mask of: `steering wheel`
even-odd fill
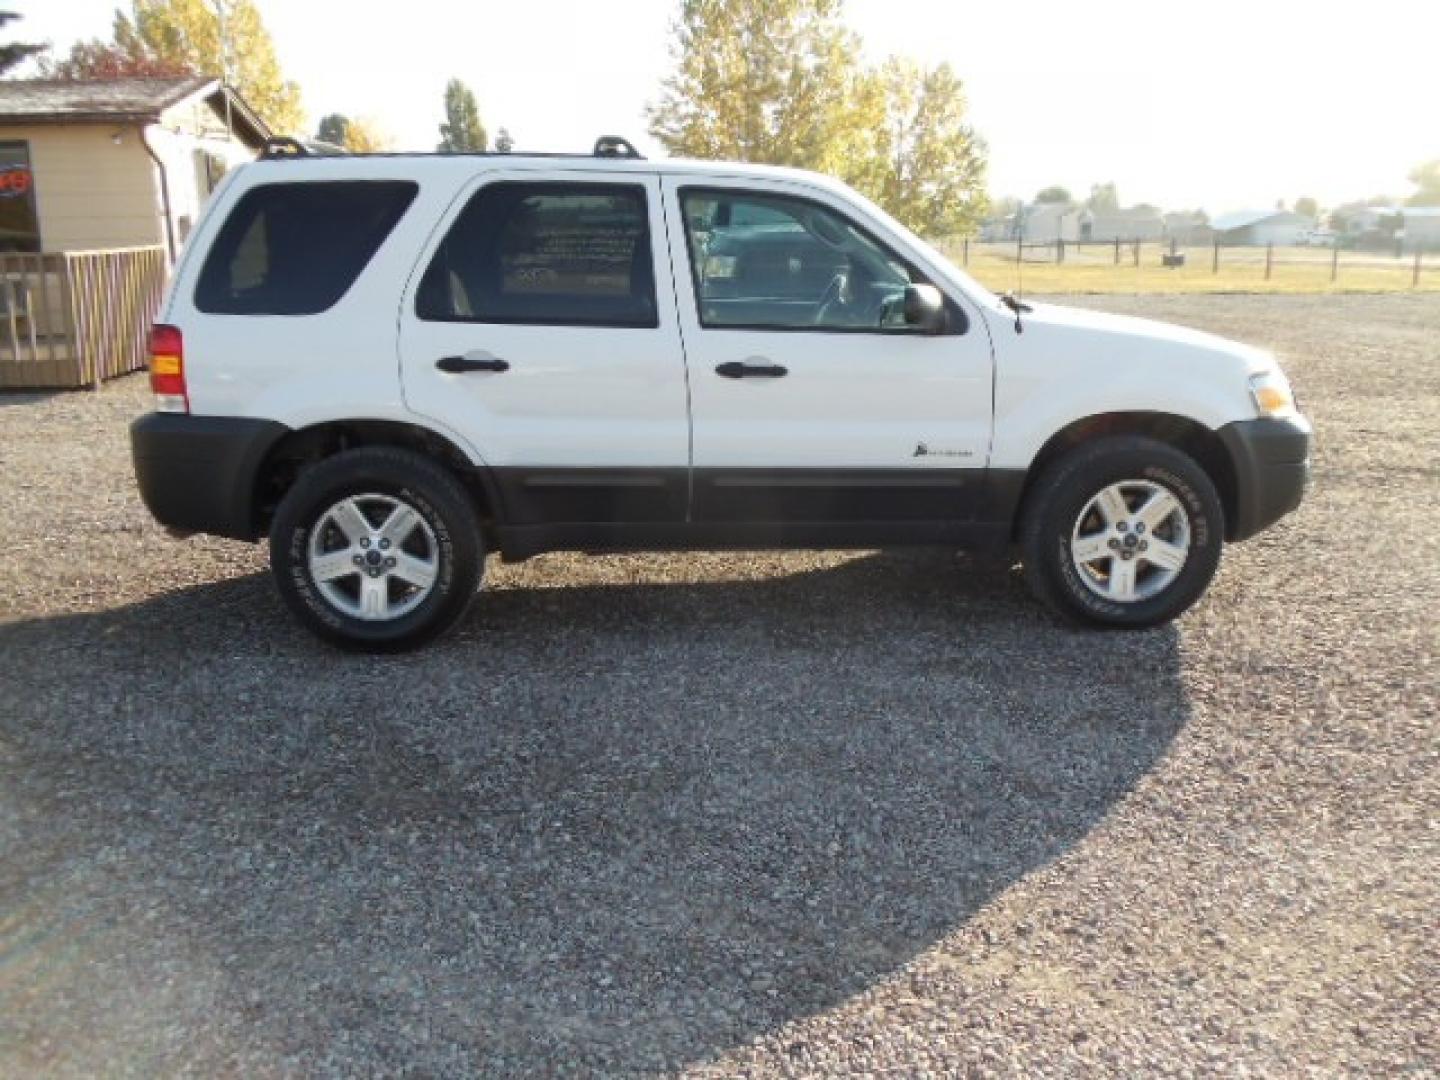
[[[848,301],[845,294],[848,286],[848,274],[843,271],[835,274],[827,286],[819,301],[812,321],[812,325],[825,325],[834,311],[848,307]]]

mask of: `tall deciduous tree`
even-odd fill
[[[874,132],[872,155],[862,156],[855,168],[841,169],[843,175],[911,229],[935,237],[967,233],[977,227],[987,205],[985,190],[986,146],[965,121],[966,101],[962,84],[947,63],[927,70],[908,60],[891,57],[874,77],[881,97],[881,123],[861,130]]]
[[[841,0],[683,0],[674,32],[675,71],[663,82],[660,98],[648,108],[649,132],[672,153],[683,156],[762,162],[838,171],[859,139],[855,116],[857,101],[866,96],[857,38],[841,23]]]
[[[31,43],[8,41],[0,44],[0,75],[7,73],[31,57],[45,52],[49,46],[43,43]],[[0,11],[0,28],[4,28],[10,23],[21,18],[19,13],[8,11]]]
[[[446,121],[440,125],[441,142],[436,149],[444,153],[476,152],[487,150],[487,134],[480,119],[478,107],[474,94],[467,85],[457,78],[452,78],[446,85],[444,99]]]
[[[1040,190],[1036,195],[1034,201],[1038,203],[1072,203],[1073,199],[1069,190],[1059,185],[1052,185]]]
[[[674,67],[648,111],[649,131],[672,154],[797,166],[827,172],[847,180],[911,226],[924,231],[955,231],[975,222],[983,206],[984,145],[964,123],[965,102],[960,82],[946,65],[928,71],[897,59],[874,71],[861,64],[859,40],[842,22],[842,0],[684,0],[674,30]]]
[[[41,73],[44,77],[79,81],[98,79],[129,78],[163,78],[195,74],[187,63],[146,56],[132,56],[113,43],[95,39],[75,41],[67,55],[57,60],[41,60]]]
[[[1301,197],[1295,201],[1293,209],[1295,213],[1308,217],[1315,218],[1319,216],[1319,208],[1317,200],[1312,197]]]
[[[363,118],[348,119],[342,144],[347,151],[354,153],[367,153],[380,152],[391,149],[391,140],[374,122]]]
[[[304,116],[298,84],[283,77],[273,43],[252,0],[221,0],[227,48],[223,48],[217,11],[208,0],[134,0],[129,14],[117,10],[113,33],[115,46],[132,61],[168,64],[192,72],[217,75],[226,74],[244,99],[276,132],[297,133],[304,129]]]
[[[1417,186],[1417,191],[1406,201],[1413,206],[1440,206],[1440,158],[1418,165],[1409,175],[1408,179]]]
[[[1101,213],[1112,213],[1119,210],[1120,206],[1117,187],[1114,182],[1108,182],[1101,184],[1092,184],[1090,196],[1086,201],[1086,205],[1090,210]]]

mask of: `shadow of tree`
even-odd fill
[[[796,1017],[832,1007],[949,934],[1000,890],[1073,846],[1158,759],[1187,717],[1173,628],[1120,638],[1071,630],[1049,620],[1007,574],[959,575],[948,555],[865,555],[823,570],[752,580],[499,589],[481,598],[457,634],[422,653],[392,658],[342,656],[314,643],[286,618],[263,575],[183,589],[124,609],[0,626],[10,688],[0,706],[0,805],[15,813],[0,896],[31,943],[29,966],[0,963],[0,993],[22,1048],[67,1038],[72,1062],[138,1038],[153,1062],[175,1049],[192,1068],[244,1061],[304,1071],[530,1072],[655,1069],[703,1060]],[[121,1009],[110,995],[156,981],[162,971],[180,991]]]

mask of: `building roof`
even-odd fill
[[[211,76],[197,75],[166,78],[132,78],[77,80],[36,79],[22,80],[0,80],[0,123],[154,122],[167,109],[199,96],[223,111],[228,96],[232,116],[243,139],[257,146],[271,134],[268,127],[234,90]]]
[[[1247,210],[1237,211],[1218,216],[1210,222],[1212,228],[1217,231],[1227,231],[1244,228],[1276,218],[1306,220],[1303,216],[1289,210]]]

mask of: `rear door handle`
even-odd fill
[[[752,362],[761,359],[752,357],[752,361],[732,361],[719,364],[714,371],[723,377],[734,379],[750,377],[764,377],[773,378],[788,375],[788,369],[782,365],[766,362]]]
[[[492,355],[480,353],[442,357],[435,365],[437,369],[449,373],[462,373],[479,371],[502,372],[509,370],[510,366],[508,362]]]

